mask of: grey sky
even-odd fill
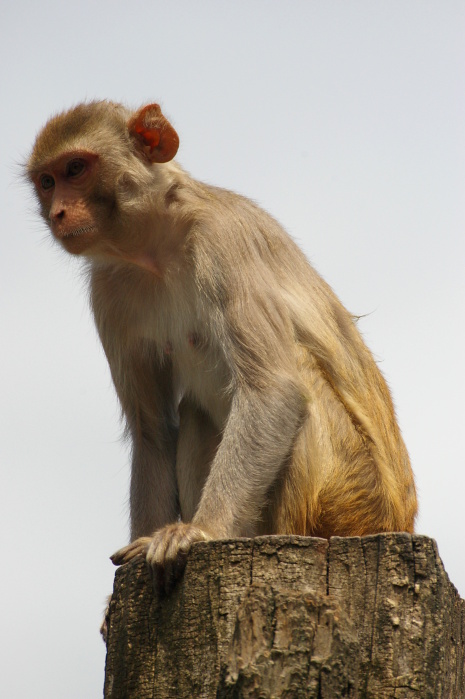
[[[17,175],[39,128],[51,114],[86,98],[111,98],[135,106],[159,100],[181,136],[178,160],[197,178],[250,195],[282,222],[352,313],[364,315],[359,325],[391,387],[416,476],[421,503],[417,531],[435,537],[450,578],[465,597],[465,560],[462,553],[465,520],[464,393],[464,268],[465,82],[464,78],[465,4],[449,0],[367,1],[257,0],[88,2],[6,0],[0,11],[0,69],[2,93],[0,186],[3,253],[0,260],[2,342],[0,346],[1,391],[0,456],[4,478],[0,500],[3,570],[0,580],[2,607],[2,695],[13,698],[76,699],[101,696],[105,650],[97,634],[105,595],[111,591],[114,569],[107,556],[127,541],[127,449],[120,439],[119,413],[106,363],[90,318],[79,264],[58,251],[35,215],[33,199]]]

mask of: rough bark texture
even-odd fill
[[[421,535],[385,534],[361,538],[334,538],[329,541],[302,537],[266,537],[196,544],[191,551],[183,579],[169,598],[161,599],[154,593],[145,563],[140,560],[118,569],[110,609],[108,647],[104,695],[106,699],[242,699],[298,699],[302,698],[329,699],[465,699],[465,605],[446,575],[434,541]]]

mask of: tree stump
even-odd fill
[[[381,534],[377,536],[323,539],[292,536],[277,536],[198,543],[191,549],[184,577],[169,597],[161,598],[154,592],[145,561],[135,561],[117,570],[109,615],[109,626],[104,699],[304,699],[465,699],[465,604],[449,580],[433,540],[423,536],[403,534]]]

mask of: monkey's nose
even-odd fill
[[[52,222],[57,222],[63,220],[63,219],[65,215],[65,211],[64,207],[61,207],[56,210],[51,210],[50,213],[49,217]]]

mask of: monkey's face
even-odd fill
[[[96,243],[101,233],[106,198],[95,196],[98,191],[99,156],[89,151],[75,150],[61,154],[55,159],[45,164],[43,168],[32,177],[39,200],[42,214],[49,226],[54,236],[68,252],[75,254],[83,254]]]
[[[160,181],[159,163],[167,163],[175,156],[179,143],[177,133],[162,114],[158,104],[150,104],[133,114],[120,105],[104,101],[80,105],[69,111],[52,118],[39,134],[27,165],[27,176],[34,184],[42,215],[49,226],[55,239],[70,253],[96,257],[118,257],[126,260],[145,259],[143,242],[153,222],[153,193]]]

